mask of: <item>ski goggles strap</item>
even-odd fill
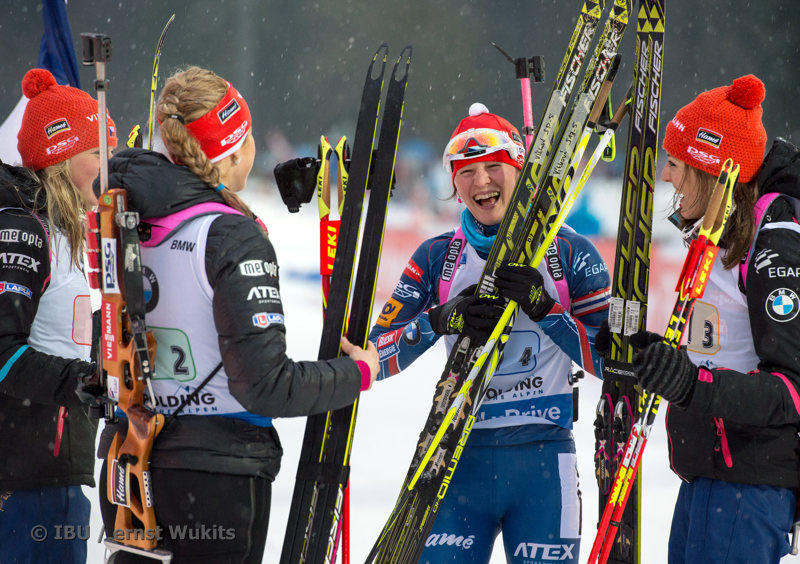
[[[516,162],[521,167],[524,162],[525,150],[521,139],[514,139],[509,133],[499,130],[487,128],[479,128],[465,131],[453,137],[446,146],[443,156],[443,165],[446,171],[451,172],[453,161],[457,161],[477,158],[501,151],[506,151],[511,161]]]

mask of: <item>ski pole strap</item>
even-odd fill
[[[740,277],[742,288],[746,291],[746,284],[748,268],[755,245],[758,234],[763,224],[767,210],[770,206],[781,194],[774,192],[763,194],[757,201],[754,208],[756,231],[745,259],[740,264]]]
[[[213,377],[222,367],[224,363],[220,362],[215,367],[194,391],[186,395],[178,407],[165,421],[162,431],[167,427],[172,420],[174,420],[190,401],[198,397],[200,392],[209,382]]]
[[[466,243],[466,237],[460,226],[455,232],[449,243],[441,273],[438,290],[439,300],[442,305],[447,301],[451,288],[453,279]]]
[[[330,463],[319,462],[299,465],[296,477],[297,480],[304,480],[313,481],[318,483],[331,484],[335,485],[348,483],[349,479],[350,465],[345,465],[337,466]]]

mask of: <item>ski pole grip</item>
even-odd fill
[[[545,65],[543,57],[539,56],[535,56],[529,59],[529,65],[530,63],[529,70],[534,82],[543,82],[545,77]]]
[[[621,57],[619,54],[615,54],[610,63],[610,68],[600,89],[591,110],[587,123],[592,124],[596,124],[599,117],[605,105],[618,70]]]
[[[706,232],[710,232],[717,218],[724,194],[727,181],[727,171],[723,169],[716,182],[710,199],[703,217],[702,230]]]
[[[103,34],[91,33],[81,33],[82,44],[83,64],[88,66],[100,62],[106,63],[110,60],[112,50],[110,37]]]
[[[611,120],[608,125],[609,128],[616,129],[627,114],[630,106],[627,99],[623,99],[620,103],[615,111],[613,116]]]

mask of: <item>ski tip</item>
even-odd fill
[[[380,58],[382,53],[384,61],[385,61],[389,51],[389,47],[388,43],[384,42],[380,44],[380,45],[376,51],[374,57],[374,61]]]
[[[384,42],[377,49],[369,66],[367,75],[368,81],[379,80],[383,80],[388,54],[389,48],[388,44]],[[381,63],[380,70],[377,76],[374,76],[374,70],[375,64],[379,59]]]
[[[412,55],[412,45],[407,45],[399,55],[392,73],[392,80],[395,81],[401,82],[407,79],[408,74],[410,67]],[[406,59],[403,75],[398,77],[398,71],[404,58]]]

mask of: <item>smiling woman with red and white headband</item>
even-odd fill
[[[246,101],[230,83],[208,70],[192,67],[167,79],[156,108],[161,134],[168,155],[137,149],[124,150],[109,161],[109,186],[127,189],[129,206],[141,215],[140,235],[146,294],[146,322],[158,341],[152,402],[159,413],[172,414],[187,396],[195,396],[155,440],[150,462],[156,519],[161,527],[188,526],[190,530],[230,531],[222,536],[178,539],[165,535],[159,546],[188,561],[261,562],[266,539],[272,482],[279,469],[282,450],[270,418],[310,415],[352,404],[361,390],[369,389],[379,367],[374,346],[364,350],[343,340],[342,348],[349,356],[329,360],[296,362],[287,357],[277,260],[266,229],[237,195],[245,186],[255,155],[251,116]],[[104,457],[113,434],[126,423],[108,424],[101,437],[99,456]],[[101,507],[107,532],[115,530],[113,508],[101,494]],[[119,553],[114,562],[136,561],[132,555]],[[222,367],[201,390],[200,383],[218,367]]]
[[[559,232],[548,259],[538,270],[524,265],[505,265],[496,272],[496,284],[502,297],[517,300],[524,314],[517,317],[501,363],[491,383],[455,475],[430,534],[420,561],[453,561],[488,562],[496,536],[502,530],[508,562],[523,562],[539,559],[544,551],[555,560],[578,563],[580,539],[580,504],[572,427],[573,401],[570,373],[573,360],[595,374],[601,362],[593,347],[594,334],[607,314],[610,276],[598,250],[586,239],[565,225]],[[443,155],[444,168],[452,175],[455,195],[465,204],[459,228],[423,242],[411,257],[369,338],[377,343],[381,361],[380,379],[399,373],[444,335],[447,348],[452,347],[459,331],[488,334],[501,314],[500,299],[476,299],[473,292],[524,163],[525,149],[517,128],[476,102],[452,134]],[[442,366],[430,366],[432,378],[439,374]],[[428,388],[422,388],[420,401],[427,401]],[[452,544],[451,538],[464,538],[465,542]]]

